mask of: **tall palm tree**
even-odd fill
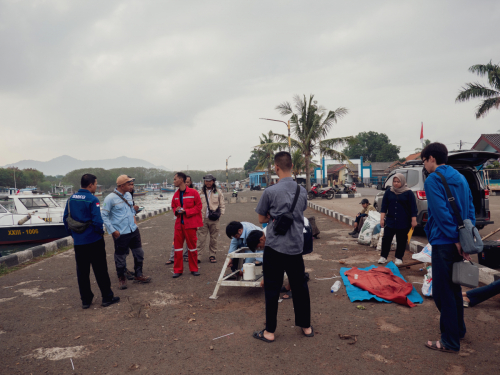
[[[494,108],[499,109],[500,105],[500,66],[497,64],[492,64],[491,59],[488,64],[484,65],[479,64],[471,66],[468,70],[472,73],[476,73],[479,77],[488,76],[488,82],[491,87],[491,89],[479,83],[467,83],[457,97],[455,102],[462,102],[474,98],[486,98],[477,107],[476,118],[484,117],[490,109]]]
[[[305,169],[305,158],[300,149],[296,149],[296,150],[292,152],[292,165],[293,163],[292,173],[294,176],[296,181],[299,174],[300,175]],[[310,161],[310,166],[316,167],[320,165],[313,161]]]
[[[267,168],[267,186],[270,185],[275,152],[276,150],[280,150],[285,147],[280,144],[275,143],[273,140],[274,135],[272,131],[269,131],[268,135],[263,133],[261,138],[259,137],[260,141],[260,145],[255,146],[258,156],[258,163],[256,169],[262,169]]]
[[[334,111],[327,111],[324,107],[318,106],[316,101],[314,101],[314,95],[310,95],[309,100],[304,96],[295,95],[293,99],[294,103],[294,107],[288,102],[284,102],[275,108],[284,116],[291,116],[290,120],[295,138],[291,139],[292,148],[300,151],[304,158],[304,165],[307,177],[306,180],[306,187],[309,192],[310,188],[310,174],[311,158],[318,152],[323,155],[342,161],[348,160],[347,156],[335,149],[353,141],[353,137],[346,137],[325,139],[334,124],[348,113],[347,109],[343,107],[339,107]],[[274,134],[274,137],[280,147],[286,146],[287,142],[287,136],[279,134]]]

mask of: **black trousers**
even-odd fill
[[[386,226],[384,228],[384,235],[382,240],[382,244],[381,257],[387,258],[389,254],[393,237],[396,236],[397,245],[395,257],[402,260],[404,256],[406,248],[407,239],[409,228],[397,229]]]
[[[295,325],[304,328],[309,328],[311,325],[311,318],[310,299],[307,281],[305,277],[305,269],[302,254],[296,255],[288,255],[278,252],[267,246],[264,250],[263,264],[264,284],[266,308],[266,331],[274,334],[277,324],[278,302],[283,281],[284,272],[286,272],[289,279],[290,286],[293,294],[293,303],[295,315]]]
[[[104,239],[103,238],[93,243],[82,245],[74,245],[77,271],[78,284],[82,302],[84,304],[89,304],[92,302],[94,295],[91,290],[90,277],[90,266],[92,265],[93,271],[102,296],[103,300],[107,300],[113,298],[113,293],[111,289],[111,284],[108,272]]]

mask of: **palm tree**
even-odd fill
[[[274,155],[276,150],[284,148],[281,144],[276,144],[273,140],[274,135],[272,131],[269,131],[268,135],[263,133],[261,137],[259,137],[260,141],[260,145],[256,146],[255,147],[257,151],[258,159],[258,163],[256,169],[262,169],[267,168],[267,186],[269,186],[271,181],[272,170],[272,166],[274,162]]]
[[[455,102],[462,102],[474,98],[486,98],[477,107],[476,118],[484,117],[490,109],[494,108],[498,109],[500,106],[500,66],[497,64],[492,64],[491,60],[487,65],[474,65],[469,68],[469,71],[476,74],[481,77],[486,75],[488,78],[488,82],[491,88],[485,86],[478,83],[467,83],[457,97]]]
[[[340,107],[333,111],[327,111],[325,108],[317,106],[317,102],[313,100],[315,95],[310,95],[308,100],[297,95],[293,97],[294,103],[294,109],[289,102],[284,102],[275,108],[284,116],[291,115],[290,121],[293,128],[293,133],[295,137],[291,139],[292,149],[299,150],[304,157],[304,167],[307,175],[306,182],[307,191],[310,191],[310,171],[311,159],[318,151],[323,155],[342,161],[348,160],[347,156],[335,149],[353,141],[353,137],[346,137],[325,139],[334,124],[349,112],[346,108]],[[274,134],[274,138],[279,142],[274,144],[284,149],[287,144],[287,136],[279,134]]]
[[[422,147],[417,148],[416,147],[415,152],[420,152],[427,146],[432,142],[428,139],[425,139],[422,145]]]

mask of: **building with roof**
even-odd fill
[[[481,136],[480,137],[472,147],[472,149],[474,149],[480,151],[496,152],[500,152],[500,134],[481,134]]]

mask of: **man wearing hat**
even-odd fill
[[[114,241],[115,251],[114,257],[117,273],[119,280],[119,289],[127,289],[126,266],[126,257],[131,249],[134,259],[134,282],[139,283],[150,283],[151,277],[143,275],[143,268],[144,252],[142,248],[140,233],[135,218],[135,211],[132,197],[130,193],[133,188],[133,182],[135,179],[126,175],[122,175],[117,178],[117,186],[114,191],[105,198],[101,211],[103,220],[108,232],[112,235]]]
[[[210,234],[209,255],[209,259],[211,263],[216,263],[216,256],[218,236],[219,236],[220,222],[219,217],[225,213],[225,206],[223,193],[217,190],[215,183],[216,179],[212,174],[208,174],[203,177],[204,183],[200,196],[202,204],[202,208],[203,226],[198,229],[198,242],[197,246],[198,250],[198,255],[205,250],[208,234]]]
[[[360,224],[359,224],[362,218],[367,216],[369,211],[376,211],[376,210],[370,203],[368,199],[364,198],[360,203],[362,205],[363,209],[357,214],[356,219],[354,226],[354,230],[348,234],[354,237],[357,237],[361,228]]]

